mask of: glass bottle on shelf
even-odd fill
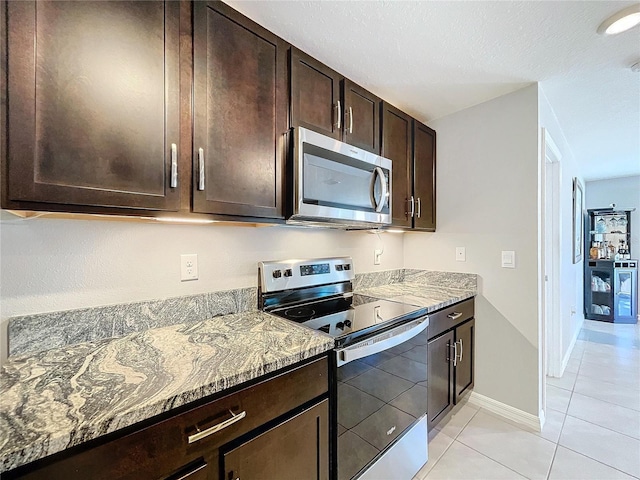
[[[599,258],[599,247],[598,242],[594,241],[592,244],[592,246],[589,251],[590,260],[591,259],[595,260]]]

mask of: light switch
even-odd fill
[[[455,255],[456,257],[456,261],[462,261],[462,262],[466,261],[466,251],[465,247],[456,247],[456,251]]]
[[[502,261],[502,267],[505,268],[515,268],[515,252],[513,251],[502,251],[501,259]]]

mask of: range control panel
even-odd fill
[[[351,257],[328,258],[307,260],[296,259],[280,261],[258,262],[260,286],[263,292],[272,292],[353,280],[355,276],[353,268],[353,262]]]

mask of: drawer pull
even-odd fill
[[[188,436],[188,443],[190,444],[196,442],[217,432],[237,422],[242,419],[246,416],[246,411],[242,411],[242,412],[236,415],[230,410],[228,411],[233,417],[209,428],[203,431],[198,431],[198,433]]]
[[[454,320],[462,316],[462,312],[454,312],[449,314],[446,316],[452,320]]]

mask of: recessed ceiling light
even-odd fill
[[[600,34],[612,35],[621,33],[634,27],[640,24],[640,4],[635,4],[618,12],[607,19],[599,26],[597,32]]]

